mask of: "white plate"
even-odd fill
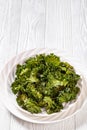
[[[84,104],[86,100],[87,96],[87,82],[85,77],[83,73],[83,69],[81,65],[78,64],[76,60],[70,57],[69,56],[68,54],[62,51],[60,51],[53,49],[45,49],[41,48],[43,49],[35,49],[28,51],[22,53],[17,56],[16,56],[7,63],[2,72],[0,78],[0,91],[1,99],[7,109],[16,116],[26,121],[36,123],[51,123],[61,121],[65,119],[70,117],[80,110],[80,109]],[[65,109],[60,112],[52,114],[49,115],[43,112],[44,113],[38,114],[31,114],[31,113],[24,110],[18,106],[15,99],[16,99],[15,95],[13,94],[11,90],[10,85],[14,79],[16,65],[19,63],[23,63],[26,59],[37,54],[44,53],[48,54],[52,52],[61,57],[61,59],[66,61],[73,65],[77,73],[81,75],[82,79],[81,86],[81,90],[80,94],[74,103],[69,103]]]

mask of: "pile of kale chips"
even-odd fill
[[[74,69],[69,63],[61,61],[59,57],[52,53],[51,53],[47,55],[45,54],[39,54],[34,57],[31,57],[25,61],[23,65],[18,64],[16,70],[15,79],[13,83],[11,85],[12,92],[17,96],[16,100],[19,106],[20,106],[24,109],[32,113],[40,113],[42,112],[42,108],[44,108],[47,113],[49,114],[57,112],[64,108],[62,103],[66,103],[76,99],[77,95],[78,94],[80,90],[77,84],[77,83],[80,78],[81,77],[77,74],[76,73]]]

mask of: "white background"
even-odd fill
[[[77,61],[80,62],[86,66],[87,61],[85,63],[84,58],[86,61],[87,33],[87,0],[0,0],[0,71],[4,66],[6,62],[14,56],[25,50],[28,50],[32,48],[44,48],[42,47],[55,48],[65,50],[73,57],[77,58]],[[9,112],[7,110],[0,102],[0,130],[87,130],[87,105],[77,114],[71,118],[61,122],[53,124],[47,125],[36,124],[30,123],[25,122],[15,117]]]

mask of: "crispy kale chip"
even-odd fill
[[[43,108],[45,109],[48,114],[49,114],[61,111],[62,108],[63,110],[63,103],[66,102],[66,103],[76,99],[78,94],[80,91],[80,89],[78,85],[78,81],[80,80],[80,75],[76,74],[76,73],[73,67],[69,63],[61,61],[59,57],[52,53],[51,53],[47,55],[45,54],[39,54],[26,60],[23,64],[18,64],[16,69],[15,78],[14,82],[11,84],[11,88],[13,93],[16,94],[16,100],[19,106],[28,111],[32,113],[41,113]]]

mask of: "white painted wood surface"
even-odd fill
[[[66,50],[70,55],[75,57],[76,58],[78,62],[82,62],[86,67],[87,65],[85,61],[84,63],[84,57],[86,60],[86,56],[84,56],[85,49],[87,46],[87,0],[0,0],[0,70],[1,70],[7,61],[15,55],[25,50],[28,50],[32,48],[42,48],[44,47],[61,49]],[[64,121],[58,123],[45,125],[29,123],[22,121],[22,120],[15,117],[9,112],[4,107],[0,101],[0,130],[55,130],[87,130],[87,105],[85,105],[83,109],[77,114],[71,118]]]

